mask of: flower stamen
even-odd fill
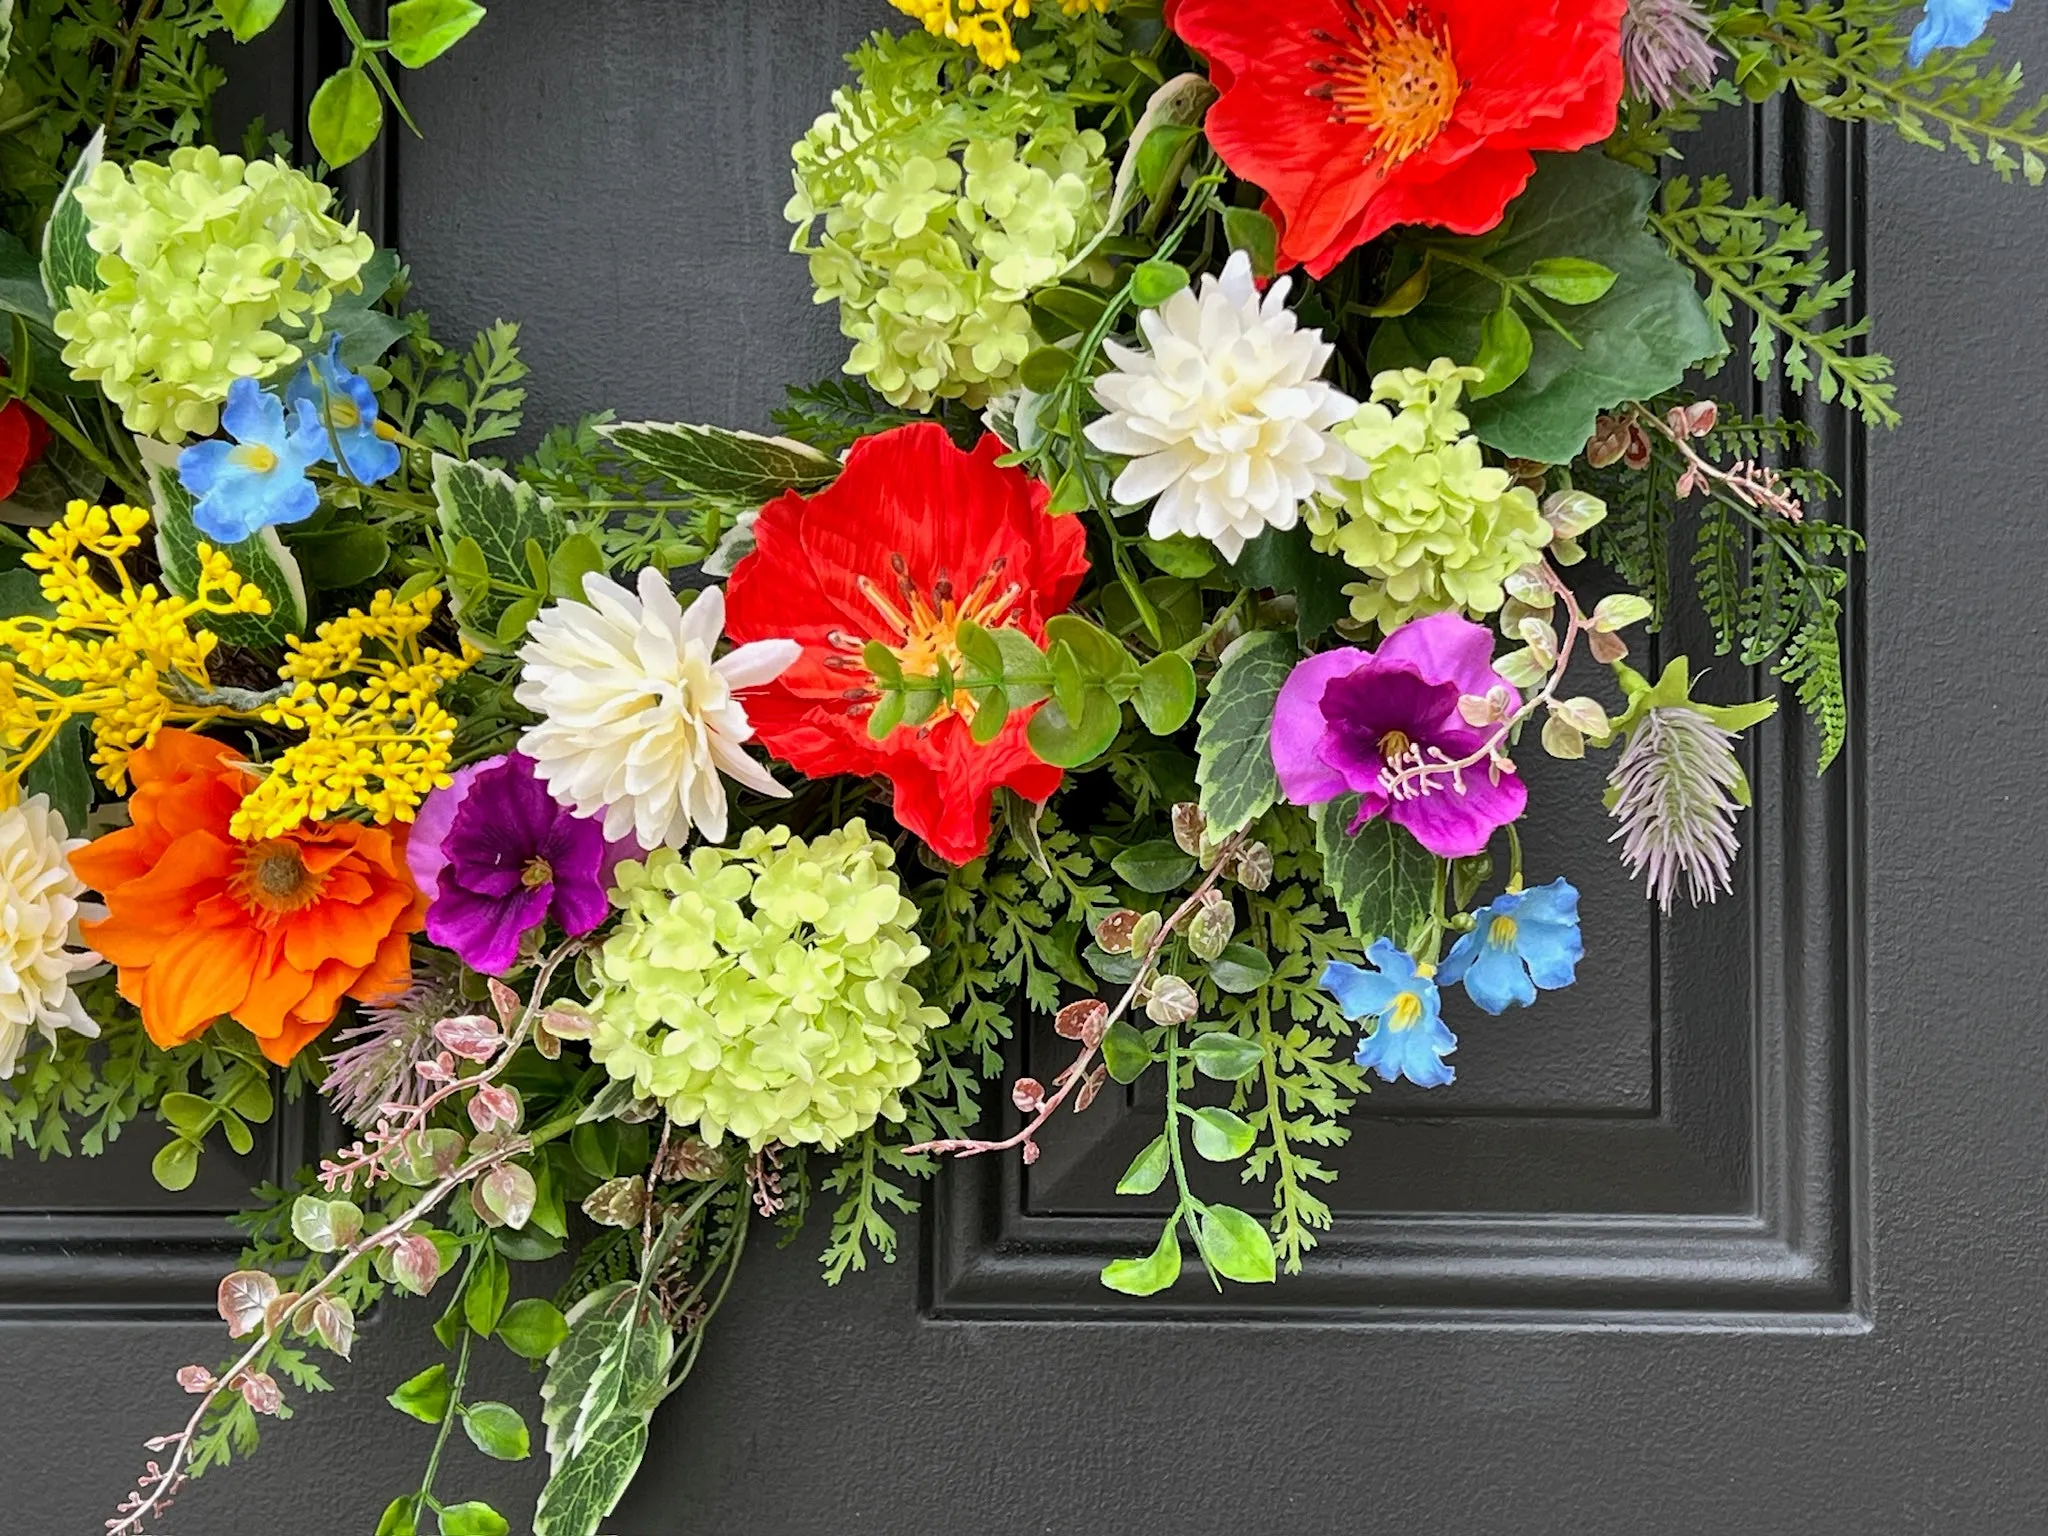
[[[248,846],[229,884],[230,893],[265,927],[318,901],[325,877],[308,869],[298,845],[287,839],[267,839]]]
[[[1309,67],[1327,78],[1307,91],[1310,96],[1332,103],[1332,120],[1361,127],[1371,141],[1364,160],[1371,174],[1381,177],[1430,145],[1451,121],[1463,87],[1450,46],[1447,22],[1434,12],[1412,3],[1396,14],[1390,0],[1347,0],[1346,38],[1318,29],[1311,35],[1339,50],[1333,57],[1316,61]]]
[[[907,563],[898,555],[892,559],[902,606],[891,600],[869,577],[860,578],[856,586],[883,621],[886,632],[877,636],[898,660],[906,678],[934,678],[943,673],[957,680],[966,666],[958,640],[960,627],[968,622],[990,629],[1006,622],[1022,593],[1021,583],[1003,581],[1008,558],[999,556],[978,583],[962,599],[949,575],[936,579],[928,596],[909,576]],[[966,688],[957,686],[926,723],[931,724],[954,713],[971,722],[978,706]],[[832,643],[853,653],[864,649],[866,640],[834,631]]]

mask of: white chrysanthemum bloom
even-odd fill
[[[584,579],[588,605],[559,601],[539,614],[520,653],[524,671],[514,697],[544,718],[519,741],[556,800],[581,815],[603,818],[605,835],[616,840],[632,834],[643,849],[683,844],[693,827],[712,843],[723,840],[727,827],[727,799],[721,773],[760,793],[785,797],[790,793],[741,749],[754,733],[736,691],[769,683],[794,663],[802,648],[792,639],[745,644],[714,661],[726,614],[723,590],[709,587],[685,611],[660,571],[642,570],[637,595],[595,572]]]
[[[1155,498],[1148,531],[1155,539],[1183,533],[1208,538],[1233,563],[1247,541],[1269,528],[1291,529],[1311,496],[1334,494],[1333,479],[1362,477],[1367,468],[1331,432],[1354,416],[1358,405],[1320,377],[1333,351],[1318,331],[1300,328],[1285,304],[1291,281],[1275,280],[1261,301],[1247,254],[1236,252],[1220,277],[1206,276],[1198,292],[1185,290],[1138,319],[1149,352],[1105,344],[1117,369],[1095,381],[1095,395],[1109,413],[1088,427],[1087,436],[1099,449],[1131,458],[1112,490],[1119,503],[1136,506]]]
[[[100,963],[97,956],[78,947],[78,922],[96,911],[81,901],[86,889],[70,867],[69,854],[86,843],[85,839],[69,839],[63,818],[42,794],[0,811],[0,1080],[12,1075],[32,1029],[54,1044],[59,1028],[95,1038],[100,1031],[71,990],[72,978]]]

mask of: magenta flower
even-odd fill
[[[420,890],[430,898],[425,925],[430,941],[454,952],[471,970],[502,975],[516,963],[523,938],[552,918],[569,937],[590,933],[606,919],[612,869],[622,851],[605,839],[600,821],[577,816],[553,800],[530,758],[515,752],[459,770],[450,786],[430,794],[422,806],[408,844],[408,863]]]
[[[1507,687],[1492,668],[1492,640],[1488,630],[1452,612],[1416,619],[1400,627],[1374,652],[1353,648],[1317,654],[1296,665],[1278,697],[1271,738],[1272,755],[1284,795],[1291,803],[1314,806],[1354,792],[1362,796],[1351,832],[1381,814],[1410,831],[1425,848],[1443,857],[1467,857],[1483,851],[1496,829],[1519,818],[1526,806],[1526,788],[1513,769],[1500,769],[1485,753],[1497,726],[1474,727],[1460,715],[1459,699]],[[1510,712],[1520,708],[1519,696],[1507,688]]]

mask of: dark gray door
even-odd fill
[[[1810,742],[1775,724],[1755,744],[1760,809],[1737,900],[1661,924],[1617,886],[1587,893],[1604,949],[1581,988],[1461,1049],[1459,1085],[1427,1100],[1375,1093],[1342,1160],[1338,1226],[1304,1275],[1259,1298],[1113,1305],[1093,1270],[1143,1229],[1105,1198],[1133,1128],[1105,1103],[1030,1171],[992,1163],[951,1170],[898,1264],[824,1288],[813,1240],[753,1250],[692,1382],[661,1418],[638,1486],[607,1529],[628,1534],[1381,1531],[1450,1534],[2048,1532],[2047,1041],[2039,1022],[2048,671],[2035,641],[2048,548],[2038,358],[2048,353],[2047,200],[1947,158],[1773,112],[1728,123],[1699,159],[1802,198],[1865,279],[1862,299],[1900,368],[1905,427],[1870,439],[1815,416],[1872,550],[1850,624],[1856,711],[1844,761],[1817,783]],[[401,140],[362,188],[447,334],[516,317],[533,364],[530,423],[593,410],[760,427],[784,383],[831,375],[842,347],[785,245],[786,148],[824,104],[844,51],[868,26],[902,21],[878,0],[533,0],[497,6],[484,29],[413,85],[425,141]],[[100,1165],[0,1167],[0,1533],[91,1531],[139,1462],[138,1442],[183,1414],[170,1371],[218,1352],[209,1294],[235,1186],[299,1155],[293,1130],[236,1173],[222,1160],[173,1208],[130,1209],[147,1146]],[[426,1356],[427,1308],[373,1318],[342,1391],[270,1431],[257,1459],[192,1487],[173,1530],[364,1532],[421,1462],[423,1438],[379,1399]],[[464,1454],[446,1480],[519,1507],[535,1478]],[[2048,8],[2024,5],[1999,23],[2010,52],[2048,60]],[[278,91],[317,61],[277,53]],[[507,1366],[491,1391],[527,1390]]]

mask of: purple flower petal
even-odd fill
[[[431,901],[437,895],[439,874],[449,860],[445,845],[461,807],[477,777],[482,773],[503,763],[504,757],[497,757],[457,770],[450,785],[433,791],[426,797],[415,819],[407,845],[407,862],[417,887]]]
[[[1481,695],[1504,683],[1492,666],[1493,637],[1490,631],[1452,611],[1415,619],[1395,630],[1381,645],[1376,657],[1382,662],[1405,662],[1423,677],[1454,683],[1462,694]]]
[[[1386,812],[1391,820],[1409,830],[1428,851],[1447,858],[1471,857],[1484,851],[1495,829],[1521,817],[1527,802],[1527,788],[1516,773],[1503,774],[1496,783],[1486,763],[1464,773],[1461,788],[1448,784],[1437,785],[1417,797],[1395,801]]]
[[[1294,805],[1315,805],[1341,796],[1350,787],[1343,773],[1324,761],[1319,751],[1329,728],[1321,707],[1326,688],[1334,680],[1371,665],[1372,654],[1354,648],[1329,651],[1307,658],[1292,670],[1277,699],[1271,733],[1271,752],[1284,797]]]
[[[508,899],[486,898],[461,889],[446,889],[427,911],[426,927],[429,940],[454,952],[469,968],[485,974],[504,973],[516,963],[523,936],[546,921],[553,892],[546,884],[530,889],[523,889]]]

